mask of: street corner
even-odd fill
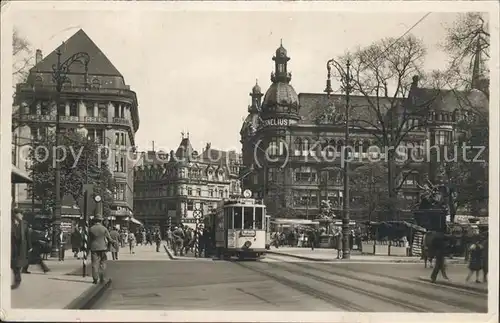
[[[178,260],[178,257],[174,256],[173,250],[172,252],[166,245],[162,246],[164,247],[165,251],[167,254],[170,260]]]
[[[456,280],[437,280],[434,282],[431,281],[430,277],[421,276],[417,278],[419,281],[431,283],[444,286],[456,288],[462,290],[466,290],[482,294],[488,294],[488,283],[470,283],[465,281],[461,282]]]
[[[90,309],[94,306],[107,290],[111,287],[112,281],[111,279],[107,279],[103,282],[98,284],[94,284],[83,293],[68,304],[64,309]]]

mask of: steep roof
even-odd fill
[[[49,72],[53,71],[52,66],[57,63],[57,49],[61,50],[61,62],[63,62],[72,55],[79,52],[84,52],[89,54],[90,58],[90,62],[88,66],[88,73],[91,75],[102,75],[123,77],[121,73],[116,68],[101,50],[82,29],[81,29],[64,42],[32,68],[30,71]],[[70,69],[72,71],[76,73],[84,73],[84,68],[79,64],[73,64]]]
[[[183,138],[175,154],[176,157],[182,159],[188,160],[192,158],[194,150],[192,146],[188,137],[184,137],[186,138]]]
[[[317,118],[326,113],[329,108],[335,106],[334,114],[342,115],[343,117],[345,110],[345,95],[341,94],[333,94],[328,97],[326,94],[316,93],[299,93],[300,108],[299,113],[301,117],[300,123],[305,124],[314,124]],[[370,107],[370,104],[365,96],[351,95],[350,98],[350,103],[351,109],[349,110],[351,122],[354,120],[361,120],[375,124],[379,121],[373,108]],[[382,113],[386,113],[391,106],[389,99],[380,98],[379,106]]]

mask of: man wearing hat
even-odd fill
[[[94,284],[97,284],[98,280],[102,283],[104,283],[104,274],[106,267],[107,253],[108,249],[108,245],[112,240],[112,239],[108,230],[102,223],[103,219],[101,214],[97,214],[93,219],[93,224],[89,230],[89,242],[91,254],[92,271],[93,281]]]
[[[24,221],[22,212],[18,209],[14,209],[12,213],[11,232],[11,269],[14,275],[14,282],[11,286],[11,289],[15,289],[19,287],[21,283],[21,269],[27,265],[28,265],[28,255],[32,248],[28,224]]]

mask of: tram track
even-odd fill
[[[433,308],[416,304],[412,304],[395,297],[384,295],[380,293],[368,290],[345,283],[337,281],[330,279],[301,270],[292,268],[286,265],[273,263],[267,263],[272,267],[279,268],[290,273],[299,275],[310,278],[319,282],[346,290],[363,295],[404,308],[413,312],[446,312],[444,311],[437,311]],[[308,267],[311,269],[318,270],[314,267]],[[357,277],[351,279],[359,280]],[[292,264],[297,266],[297,263]]]
[[[329,294],[319,290],[311,287],[307,285],[272,273],[249,265],[245,264],[245,262],[234,261],[233,263],[239,266],[244,268],[255,272],[272,279],[286,286],[315,298],[336,306],[343,310],[357,312],[368,312],[372,311],[357,304],[353,302],[345,300],[341,297]]]
[[[386,283],[349,274],[349,269],[338,266],[333,270],[309,265],[301,263],[294,263],[295,266],[310,270],[313,270],[350,279],[353,279],[385,288],[417,296],[424,299],[428,299],[461,308],[467,309],[473,312],[488,312],[487,306],[479,306],[475,304],[471,304],[465,301],[456,300],[451,300],[444,296],[430,294],[413,288],[400,286],[396,284]],[[390,279],[394,280],[394,276],[371,272],[367,271],[357,270],[358,272]],[[397,277],[397,279],[408,283],[424,285],[421,281],[416,280],[406,279]],[[473,293],[469,293],[463,289],[463,294],[475,297],[480,296],[484,296],[484,294]]]

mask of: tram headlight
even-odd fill
[[[252,244],[251,241],[246,241],[243,246],[243,247],[247,249],[251,247]]]

